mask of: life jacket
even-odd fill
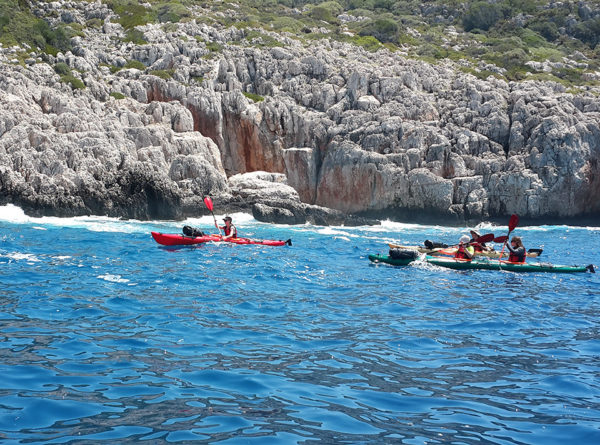
[[[454,257],[457,259],[465,259],[470,260],[469,256],[466,253],[466,248],[463,246],[459,246],[459,247],[456,252]],[[471,254],[475,251],[474,250],[471,246],[472,251]]]
[[[229,236],[232,231],[233,231],[233,237],[236,238],[237,238],[237,231],[236,227],[232,224],[230,224],[229,229],[226,225],[222,227],[224,231],[225,236]]]
[[[475,242],[471,244],[474,249],[475,252],[483,252],[483,245],[479,243]]]
[[[525,262],[525,257],[524,255],[522,256],[510,252],[508,259],[508,262],[515,263],[521,263]]]

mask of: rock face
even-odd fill
[[[105,19],[102,29],[85,29],[86,37],[75,37],[73,53],[33,58],[37,62],[24,66],[12,62],[14,49],[0,48],[0,203],[20,203],[29,213],[70,215],[96,213],[133,218],[180,218],[201,210],[203,195],[211,194],[223,209],[251,209],[256,218],[286,223],[367,223],[351,214],[403,215],[428,214],[455,221],[496,217],[514,213],[530,218],[595,216],[600,214],[600,102],[598,91],[573,95],[558,84],[535,82],[508,83],[491,77],[484,81],[462,72],[450,62],[434,66],[381,49],[375,54],[344,43],[319,39],[308,45],[273,33],[283,47],[254,47],[243,29],[218,29],[192,21],[178,24],[176,32],[165,33],[159,24],[139,27],[148,43],[111,45],[123,35],[123,29],[111,20],[112,11],[100,3],[72,2],[46,4],[39,14],[83,23],[92,16]],[[57,62],[66,63],[86,86],[75,90],[52,69]],[[143,63],[147,70],[122,69],[112,73],[109,67],[123,67],[131,60]],[[149,74],[158,70],[173,70],[169,80]],[[218,53],[211,52],[206,43],[218,41],[224,48]]]

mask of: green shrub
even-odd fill
[[[374,0],[348,0],[345,2],[347,5],[348,9],[360,9],[373,10],[374,8]]]
[[[355,36],[350,40],[356,45],[362,47],[368,51],[373,52],[379,50],[382,46],[381,42],[378,41],[375,37],[371,36]]]
[[[102,19],[98,18],[93,18],[86,21],[86,26],[90,28],[93,28],[98,29],[102,27],[104,22]]]
[[[282,17],[276,17],[271,23],[271,25],[274,30],[291,32],[296,33],[300,32],[303,26],[303,23],[291,17],[284,16]]]
[[[328,1],[312,7],[309,13],[309,16],[314,19],[324,21],[330,23],[337,23],[337,16],[344,10],[337,2],[333,1]]]
[[[166,70],[153,70],[148,73],[150,74],[159,77],[165,80],[168,80],[172,78],[175,71],[174,69],[170,69]]]
[[[190,17],[191,15],[190,11],[185,6],[180,3],[176,2],[170,2],[160,6],[157,13],[158,19],[161,23],[168,22],[176,23],[180,21],[185,17]]]
[[[123,68],[127,69],[131,69],[131,68],[143,71],[146,69],[146,66],[141,62],[137,60],[128,60],[124,66]]]
[[[521,30],[520,34],[520,38],[526,47],[530,48],[535,47],[539,47],[547,45],[547,40],[540,35],[532,29],[526,29]]]
[[[47,22],[42,19],[38,18],[32,14],[27,2],[16,0],[0,0],[0,41],[3,45],[8,46],[28,44],[28,45],[54,55],[59,51],[65,52],[71,50],[70,38],[79,32],[69,25],[62,23],[55,27],[51,27]]]
[[[221,52],[224,46],[216,42],[207,42],[206,45],[206,47],[209,51],[214,52]]]
[[[261,33],[257,31],[252,30],[247,33],[245,38],[255,46],[260,47],[281,47],[284,45],[276,39],[266,34]]]
[[[260,102],[264,100],[264,97],[261,96],[257,94],[247,92],[243,92],[243,95],[254,102]]]
[[[62,75],[67,75],[71,74],[71,69],[66,63],[60,62],[56,64],[55,63],[54,69],[57,74]]]
[[[124,42],[131,42],[138,45],[142,45],[148,43],[145,39],[144,36],[143,32],[136,29],[131,29],[126,32],[126,36],[123,39]]]
[[[591,48],[595,48],[598,43],[600,43],[600,19],[599,17],[578,23],[575,27],[573,33],[574,36],[581,41],[586,44]]]
[[[66,74],[61,76],[61,82],[70,84],[73,89],[83,89],[85,88],[85,84],[79,79],[70,74]]]
[[[126,96],[119,92],[111,92],[110,95],[112,97],[116,99],[116,100],[120,100],[125,99]]]
[[[118,22],[122,25],[125,30],[130,30],[138,26],[146,25],[147,23],[156,21],[156,12],[151,9],[147,9],[139,2],[131,0],[124,1],[116,0],[107,0],[106,3],[119,17]]]
[[[537,22],[539,23],[534,23],[529,26],[529,28],[538,33],[542,36],[548,41],[552,42],[556,40],[559,36],[558,26],[552,22]]]
[[[396,22],[390,19],[383,18],[370,21],[363,26],[359,33],[362,36],[372,36],[381,42],[398,42],[398,26]]]
[[[483,1],[479,1],[471,4],[462,21],[465,31],[470,31],[476,29],[487,31],[499,21],[503,16],[501,7],[500,5]]]
[[[178,30],[178,26],[177,23],[171,22],[166,22],[162,27],[163,31],[167,33],[172,32],[170,33],[175,32]]]

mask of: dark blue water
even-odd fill
[[[236,246],[215,244],[175,249],[160,248],[150,237],[149,231],[179,232],[183,223],[122,222],[105,218],[31,219],[10,206],[0,208],[0,443],[143,442],[151,443],[200,441],[230,444],[308,443],[600,444],[600,274],[522,274],[488,271],[453,271],[422,265],[399,268],[368,263],[368,253],[387,253],[387,242],[420,243],[426,238],[449,241],[458,239],[465,229],[387,223],[380,227],[328,228],[309,226],[271,226],[237,215],[235,221],[243,236],[293,240],[293,247]],[[548,226],[515,229],[529,247],[544,247],[542,259],[560,264],[599,264],[600,229]],[[482,225],[479,231],[505,235],[507,228]],[[209,230],[210,218],[186,222]]]

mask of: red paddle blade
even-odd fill
[[[493,242],[498,243],[504,243],[508,238],[508,236],[500,236],[493,239]]]
[[[494,234],[490,233],[491,234],[486,234],[481,236],[475,240],[478,243],[485,243],[490,242],[494,240]]]
[[[511,215],[508,226],[509,230],[509,232],[513,231],[517,226],[519,222],[519,218],[518,215],[514,214],[512,215]]]
[[[213,203],[210,197],[208,196],[207,195],[204,199],[204,202],[209,211],[212,212],[213,210]]]

